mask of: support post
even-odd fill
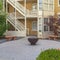
[[[39,0],[37,0],[37,37],[39,37]]]
[[[16,8],[15,10],[15,28],[17,23],[16,20]],[[16,5],[16,0],[15,1],[15,7]],[[15,30],[16,32],[16,27]]]
[[[27,31],[26,24],[26,12],[27,14],[26,9],[26,0],[24,0],[24,4],[25,10],[25,35],[26,33],[26,29]]]
[[[42,12],[44,11],[42,11],[43,9],[40,11],[39,8],[39,0],[37,0],[37,8],[38,12],[37,16],[38,14],[37,20],[38,18],[38,38],[42,38],[43,36],[42,37],[43,33],[43,24],[41,23],[43,23],[42,19],[43,17],[42,13],[43,14]],[[41,12],[42,14],[41,15],[38,13]]]

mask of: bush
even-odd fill
[[[60,50],[54,49],[49,49],[47,50],[46,50],[40,53],[38,57],[37,56],[36,60],[60,60]]]
[[[3,8],[3,0],[0,0],[0,10],[4,9]]]
[[[2,11],[0,11],[0,36],[4,36],[3,35],[7,28],[6,27],[6,13]]]

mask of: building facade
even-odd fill
[[[55,0],[54,3],[55,3],[54,10],[55,16],[59,16],[60,14],[60,0]]]
[[[46,23],[47,22],[49,22],[49,16],[53,16],[57,14],[57,10],[56,7],[57,5],[56,0],[7,0],[4,2],[6,2],[5,4],[6,6],[5,5],[6,9],[5,9],[8,14],[7,21],[8,24],[9,22],[10,26],[10,27],[6,33],[6,35],[10,35],[23,36],[33,36],[31,35],[36,36],[38,36],[36,37],[43,38],[41,37],[46,38],[52,33],[52,32],[49,27]]]

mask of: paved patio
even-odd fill
[[[41,51],[51,48],[58,48],[56,49],[60,48],[60,42],[49,40],[39,40],[37,43],[37,45],[30,45],[30,44],[27,39],[28,38],[21,38],[23,39],[12,41],[11,41],[0,44],[0,60],[36,60],[36,58],[39,54]]]

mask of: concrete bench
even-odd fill
[[[8,40],[6,41],[15,40],[16,38],[16,36],[6,36],[4,37]]]
[[[49,38],[49,40],[53,38],[55,40],[58,38],[60,38],[60,36],[54,35],[50,35]]]

